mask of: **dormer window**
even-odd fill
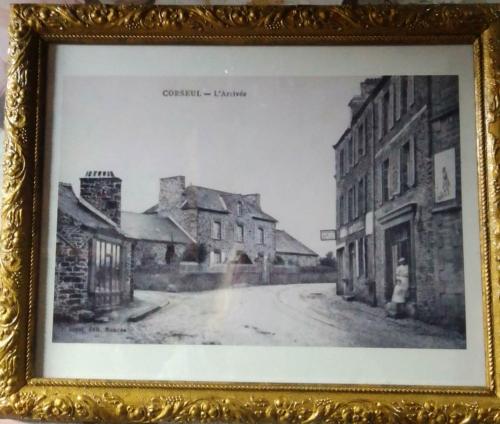
[[[240,200],[237,204],[237,216],[242,216],[242,203]]]

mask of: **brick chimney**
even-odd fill
[[[160,178],[160,187],[158,209],[158,215],[162,216],[169,215],[173,216],[175,218],[177,217],[181,206],[185,199],[185,176],[173,176],[175,177]]]
[[[80,178],[80,196],[113,221],[119,226],[121,222],[121,178],[115,177],[113,171],[87,171],[84,177]]]

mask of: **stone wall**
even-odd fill
[[[79,222],[59,210],[58,215],[56,254],[55,286],[54,301],[54,319],[59,320],[75,320],[90,319],[97,312],[92,295],[89,290],[90,251],[93,237],[103,237],[85,229]],[[125,304],[133,300],[132,245],[130,241],[120,239],[115,237],[111,238],[110,234],[105,234],[106,239],[119,243],[122,247],[123,273],[123,278],[121,283],[120,304]]]
[[[207,270],[199,265],[196,270],[191,267],[185,267],[183,263],[173,266],[159,266],[139,267],[134,270],[134,276],[135,288],[143,290],[176,291],[193,291],[210,290],[224,287],[257,285],[278,284],[335,283],[337,278],[336,271],[329,267],[318,266],[314,267],[279,266],[268,265],[265,268],[262,264],[250,265],[218,265]]]
[[[319,262],[319,258],[316,256],[311,256],[292,254],[277,252],[276,256],[282,258],[285,265],[290,265],[303,267],[312,266],[316,266]]]
[[[59,237],[56,246],[56,260],[54,302],[54,319],[77,319],[80,311],[90,308],[88,293],[88,262],[90,233],[82,231],[79,225],[69,216],[58,210],[58,226],[57,230]]]
[[[436,287],[438,310],[426,313],[437,321],[461,331],[465,331],[465,303],[463,257],[463,242],[461,200],[461,179],[459,119],[458,106],[458,77],[435,77],[432,81],[432,112],[431,123],[433,146],[433,153],[435,154],[451,148],[455,148],[456,188],[456,197],[445,202],[435,203],[433,211],[433,233],[435,249],[434,262],[434,279]]]
[[[325,283],[337,283],[337,271],[331,267],[321,266],[272,266],[270,272],[270,284],[274,285],[289,284],[302,284]]]

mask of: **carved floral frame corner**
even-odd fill
[[[495,335],[500,327],[500,5],[378,6],[349,7],[269,6],[200,7],[156,6],[145,7],[88,5],[71,6],[15,5],[11,10],[8,83],[6,96],[3,197],[0,238],[0,416],[58,421],[151,422],[167,421],[242,422],[278,421],[284,422],[471,423],[475,422],[500,423],[499,383],[500,341]],[[34,326],[39,254],[42,138],[46,47],[50,43],[163,43],[236,44],[472,44],[474,48],[481,246],[487,365],[487,388],[462,388],[256,384],[175,383],[122,381],[35,379],[33,371],[35,338]]]

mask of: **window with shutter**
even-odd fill
[[[361,157],[365,154],[366,148],[366,127],[364,121],[365,121],[364,117],[362,121],[359,125],[358,130],[358,156]]]
[[[408,143],[409,147],[408,148],[408,175],[407,179],[408,183],[408,187],[412,187],[415,185],[416,179],[416,168],[415,163],[416,159],[415,148],[415,140],[414,136],[411,136]]]
[[[344,221],[345,216],[344,207],[345,209],[345,204],[344,196],[342,195],[340,196],[339,205],[339,215],[338,217],[340,226],[345,224],[345,219]]]
[[[407,99],[407,92],[408,86],[407,77],[403,75],[400,79],[401,99],[400,103],[401,109],[401,115],[403,115],[406,113],[408,100]]]
[[[381,186],[382,202],[388,201],[389,199],[389,159],[385,159],[381,164]]]
[[[362,215],[365,213],[365,201],[364,196],[365,188],[365,177],[363,177],[359,180],[358,185],[358,198],[359,210],[359,214]]]
[[[375,137],[375,115],[373,103],[369,105],[369,114],[367,114],[367,122],[366,129],[367,139],[369,135],[369,142],[373,144]],[[368,128],[370,128],[370,131],[368,135],[368,132]]]
[[[257,234],[257,238],[256,240],[258,244],[264,244],[265,240],[264,233],[264,228],[258,226],[256,236]]]
[[[408,109],[413,105],[414,101],[414,77],[412,76],[408,76],[407,79],[407,103]]]
[[[401,106],[402,102],[401,91],[401,77],[397,76],[399,77],[395,77],[395,101],[396,99],[395,108],[395,119],[398,120],[401,118]]]
[[[391,176],[390,174],[391,195],[394,196],[400,194],[400,153],[399,149],[394,149],[391,153],[390,163],[391,171],[390,170]]]
[[[213,259],[212,263],[215,264],[221,264],[222,262],[222,255],[220,250],[214,250],[213,253],[212,257]]]
[[[357,238],[355,241],[355,266],[356,276],[359,277],[360,275],[359,256],[359,241]]]
[[[389,85],[389,95],[387,112],[388,116],[388,129],[392,129],[394,125],[394,84]]]
[[[390,111],[391,103],[390,99],[391,97],[390,92],[391,91],[387,90],[384,95],[382,99],[383,103],[382,114],[383,114],[382,127],[382,134],[385,135],[389,130],[391,126],[391,115]]]
[[[352,167],[354,158],[353,155],[353,141],[351,136],[348,140],[348,157],[349,167]]]
[[[367,257],[368,259],[367,246],[367,237],[363,237],[364,247],[363,251],[364,255],[364,275],[367,276],[368,276],[368,264]]]
[[[358,277],[360,276],[364,276],[365,274],[365,238],[363,237],[358,240],[358,246],[357,244],[358,250]]]
[[[405,192],[409,187],[408,182],[409,160],[409,142],[407,142],[400,148],[400,176],[401,192]]]
[[[340,176],[343,176],[345,173],[345,151],[346,150],[342,149],[339,154],[339,170]]]
[[[359,208],[357,192],[357,186],[358,185],[354,184],[353,189],[353,211],[354,219],[358,218],[359,214]]]
[[[235,229],[235,240],[238,242],[243,242],[244,238],[244,228],[243,224],[236,224]]]
[[[358,133],[357,128],[354,128],[353,135],[352,134],[353,140],[353,160],[354,164],[357,164],[358,162],[358,142],[359,144]]]
[[[220,240],[222,237],[222,226],[220,221],[213,221],[212,224],[212,238],[215,239]]]
[[[383,109],[383,103],[381,98],[379,98],[377,102],[377,139],[379,140],[382,138],[383,134],[383,124],[384,120]]]
[[[353,190],[351,187],[348,191],[348,222],[351,222],[353,219],[353,212],[354,207],[353,196]]]
[[[347,200],[344,196],[343,212],[342,210],[343,216],[343,220],[344,224],[347,224],[347,208],[348,198]]]

